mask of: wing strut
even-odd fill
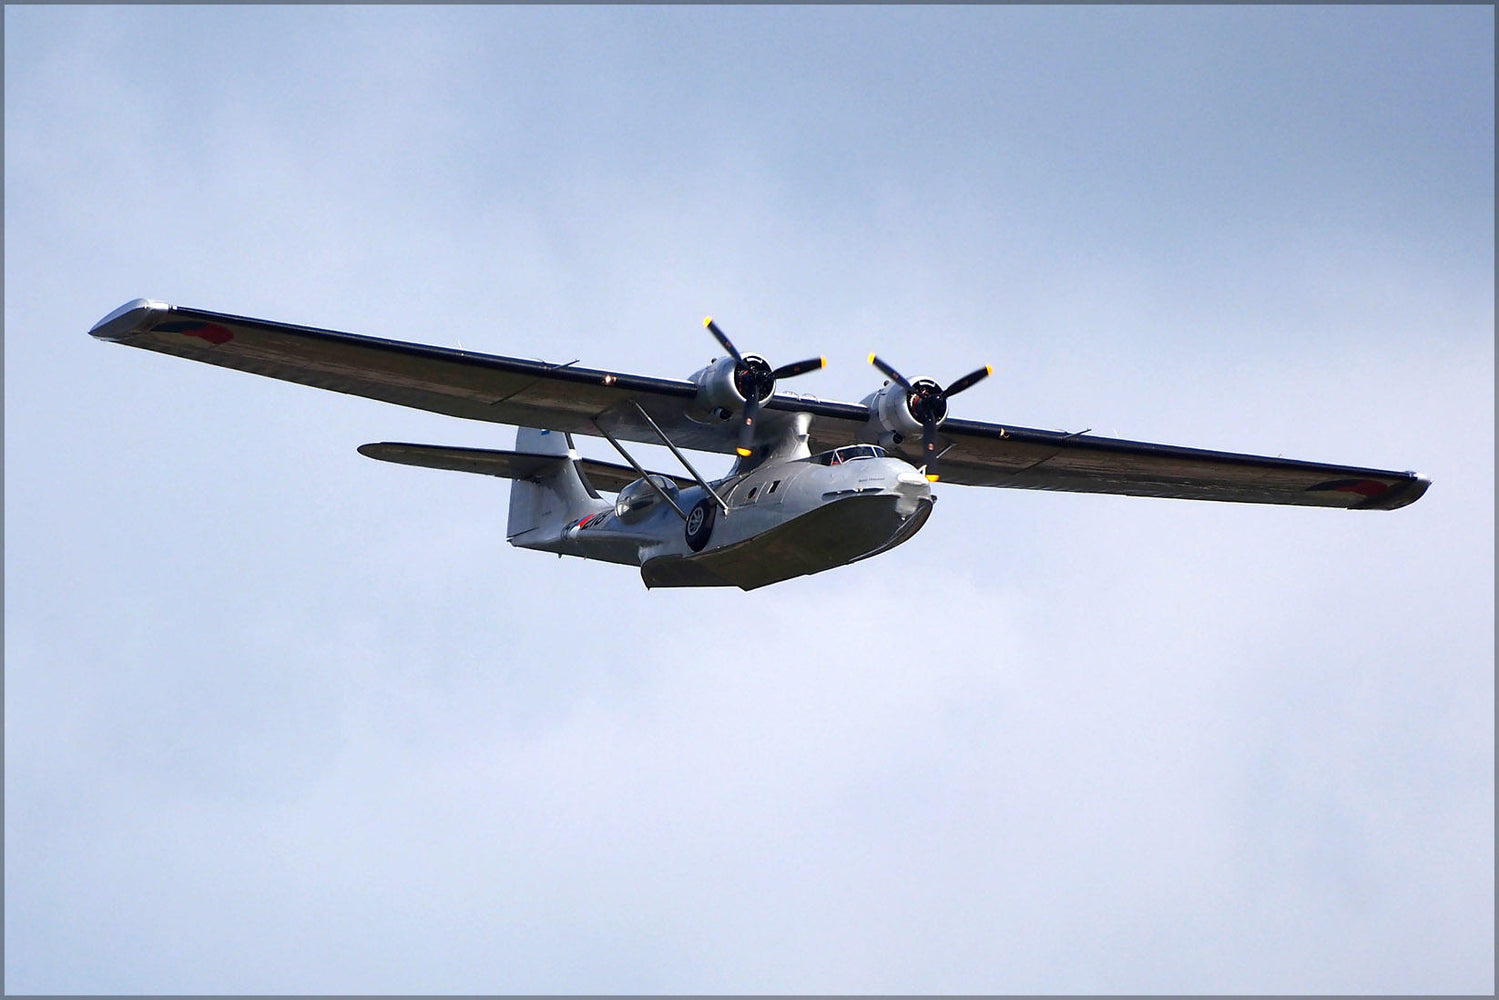
[[[724,501],[703,478],[639,403],[632,399],[631,403],[650,427],[660,439],[671,451],[693,477],[713,498],[727,515],[729,510],[728,505]]]
[[[648,484],[665,500],[685,523],[688,515],[678,506],[673,498],[663,489],[652,478],[620,444],[617,440],[594,421],[593,425],[598,431],[627,461],[641,477]]]

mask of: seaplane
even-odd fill
[[[759,355],[742,353],[711,317],[704,324],[724,352],[686,379],[660,378],[485,354],[231,315],[137,299],[109,313],[88,332],[100,340],[450,416],[517,427],[513,450],[386,442],[363,444],[357,451],[379,461],[510,479],[507,540],[516,547],[638,567],[646,588],[729,586],[749,590],[871,558],[911,539],[934,511],[934,484],[1371,510],[1398,510],[1422,497],[1431,481],[1417,474],[1164,445],[951,417],[948,402],[993,373],[984,365],[943,386],[929,377],[908,378],[877,354],[868,356],[884,383],[856,404],[777,390],[780,383],[823,368],[821,356],[775,367]],[[680,473],[646,471],[625,444],[664,445],[682,466]],[[686,451],[734,456],[728,474],[710,481],[691,463]],[[578,435],[606,440],[625,464],[583,457],[575,446]]]

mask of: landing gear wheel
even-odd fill
[[[717,511],[717,504],[710,498],[703,498],[690,510],[685,525],[685,535],[688,546],[695,552],[700,552],[706,545],[711,534]]]

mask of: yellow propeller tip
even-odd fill
[[[931,474],[926,474],[926,479],[930,482],[936,482],[939,480],[939,476],[936,474]]]
[[[705,327],[711,326],[713,321],[711,315],[704,318],[703,323]]]
[[[827,361],[825,356],[821,356],[819,360],[819,367],[827,367]]]
[[[737,454],[742,457],[749,457],[752,453],[752,449],[738,448],[736,447]]]
[[[869,363],[873,364],[876,357],[876,353],[870,353],[868,357]]]
[[[993,372],[992,366],[986,364],[986,373],[992,376]]]

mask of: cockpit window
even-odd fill
[[[832,466],[859,459],[886,457],[887,453],[883,448],[875,445],[855,445],[836,449],[821,454],[815,457],[822,464]]]

